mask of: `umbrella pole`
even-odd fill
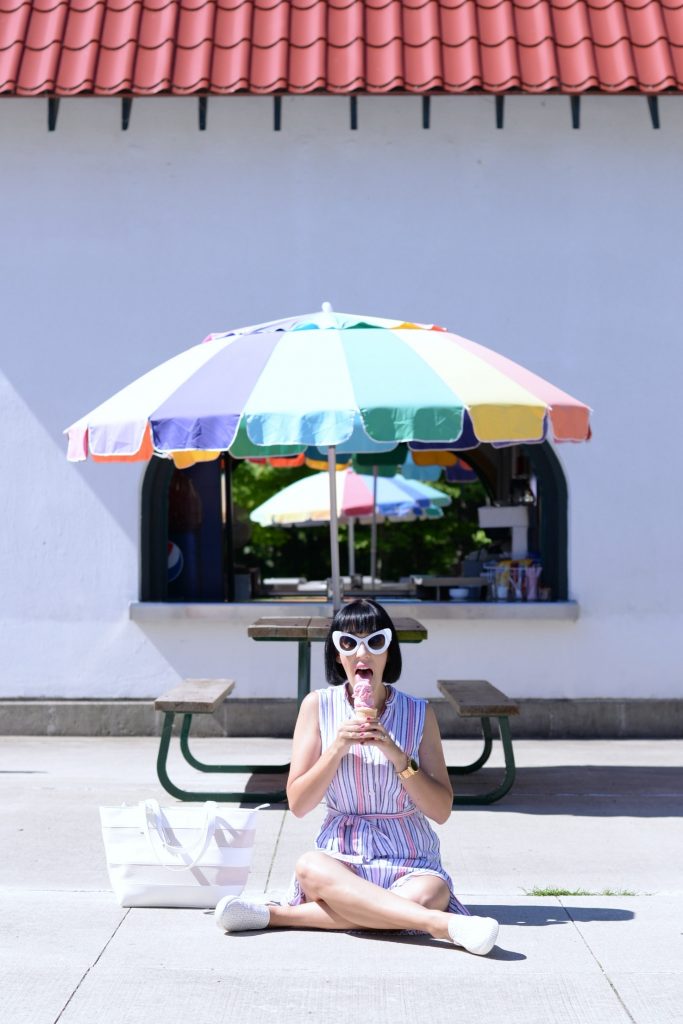
[[[349,517],[347,524],[348,552],[348,571],[350,576],[354,576],[356,571],[355,564],[355,522],[353,517]]]
[[[328,466],[330,501],[330,535],[333,612],[335,613],[341,608],[340,568],[339,559],[338,530],[337,499],[336,490],[336,445],[328,446]]]
[[[373,468],[373,502],[371,528],[371,553],[370,564],[371,586],[371,593],[375,598],[377,559],[377,493],[378,467],[376,464]]]

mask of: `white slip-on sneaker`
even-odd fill
[[[495,944],[499,930],[499,924],[491,917],[472,916],[453,914],[450,918],[448,926],[449,935],[454,944],[463,947],[469,952],[476,955],[485,955],[489,953]]]
[[[246,901],[237,896],[227,896],[220,900],[215,909],[214,916],[217,927],[227,932],[249,931],[263,929],[268,926],[270,918],[270,912],[267,906],[263,904]]]

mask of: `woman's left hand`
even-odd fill
[[[367,722],[364,724],[363,735],[361,742],[363,745],[368,744],[376,745],[384,754],[389,761],[400,771],[405,767],[406,755],[394,741],[379,720],[374,722]]]

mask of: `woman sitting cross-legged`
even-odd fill
[[[439,841],[427,818],[443,824],[452,812],[452,792],[436,719],[427,702],[394,689],[401,672],[401,655],[395,628],[385,609],[371,600],[357,600],[343,607],[334,617],[324,649],[328,689],[311,692],[303,701],[295,728],[287,793],[290,810],[300,818],[324,800],[328,810],[313,849],[299,858],[286,905],[251,903],[233,895],[222,900],[215,909],[216,923],[228,932],[268,928],[407,930],[424,932],[481,955],[488,954],[497,939],[498,925],[491,917],[473,917],[454,895],[452,882],[441,863]]]

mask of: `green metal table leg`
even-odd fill
[[[508,716],[498,716],[497,720],[505,758],[505,765],[506,769],[504,778],[500,785],[493,789],[481,794],[455,794],[453,800],[453,805],[483,805],[495,802],[507,794],[514,783],[516,771]]]
[[[177,799],[184,801],[198,801],[213,800],[219,802],[281,802],[286,800],[286,790],[251,792],[242,791],[236,792],[205,792],[185,790],[175,785],[168,776],[167,763],[175,712],[165,712],[157,763],[157,772],[159,780],[164,789]],[[188,763],[192,764],[194,760],[187,747],[187,737],[191,722],[191,715],[185,715],[182,730],[185,735],[185,749],[182,753],[187,761],[186,751],[193,759]],[[245,766],[206,766],[199,770],[221,771],[238,771],[245,770]],[[273,773],[278,772],[282,766],[256,766],[259,771]],[[283,768],[288,769],[288,765]]]
[[[506,769],[505,779],[501,785],[499,798],[507,793],[514,783],[516,774],[516,768],[509,722],[508,716],[501,716],[498,720],[500,734],[504,752]]]
[[[480,769],[489,759],[492,749],[492,734],[490,717],[481,717],[481,726],[484,742],[484,746],[480,757],[472,763],[464,766],[448,766],[448,773],[453,774],[461,775],[471,773]]]
[[[173,712],[165,712],[157,760],[157,774],[160,782],[164,789],[172,795],[177,797],[179,792],[169,778],[166,767],[172,732],[173,721],[175,716]]]
[[[297,707],[299,708],[303,700],[310,691],[311,642],[307,640],[298,640],[298,677],[297,700]]]
[[[185,714],[181,728],[180,745],[183,756],[190,765],[199,771],[211,773],[279,774],[289,772],[289,763],[281,765],[226,764],[208,764],[195,757],[189,748],[189,735],[192,718],[192,714]]]

